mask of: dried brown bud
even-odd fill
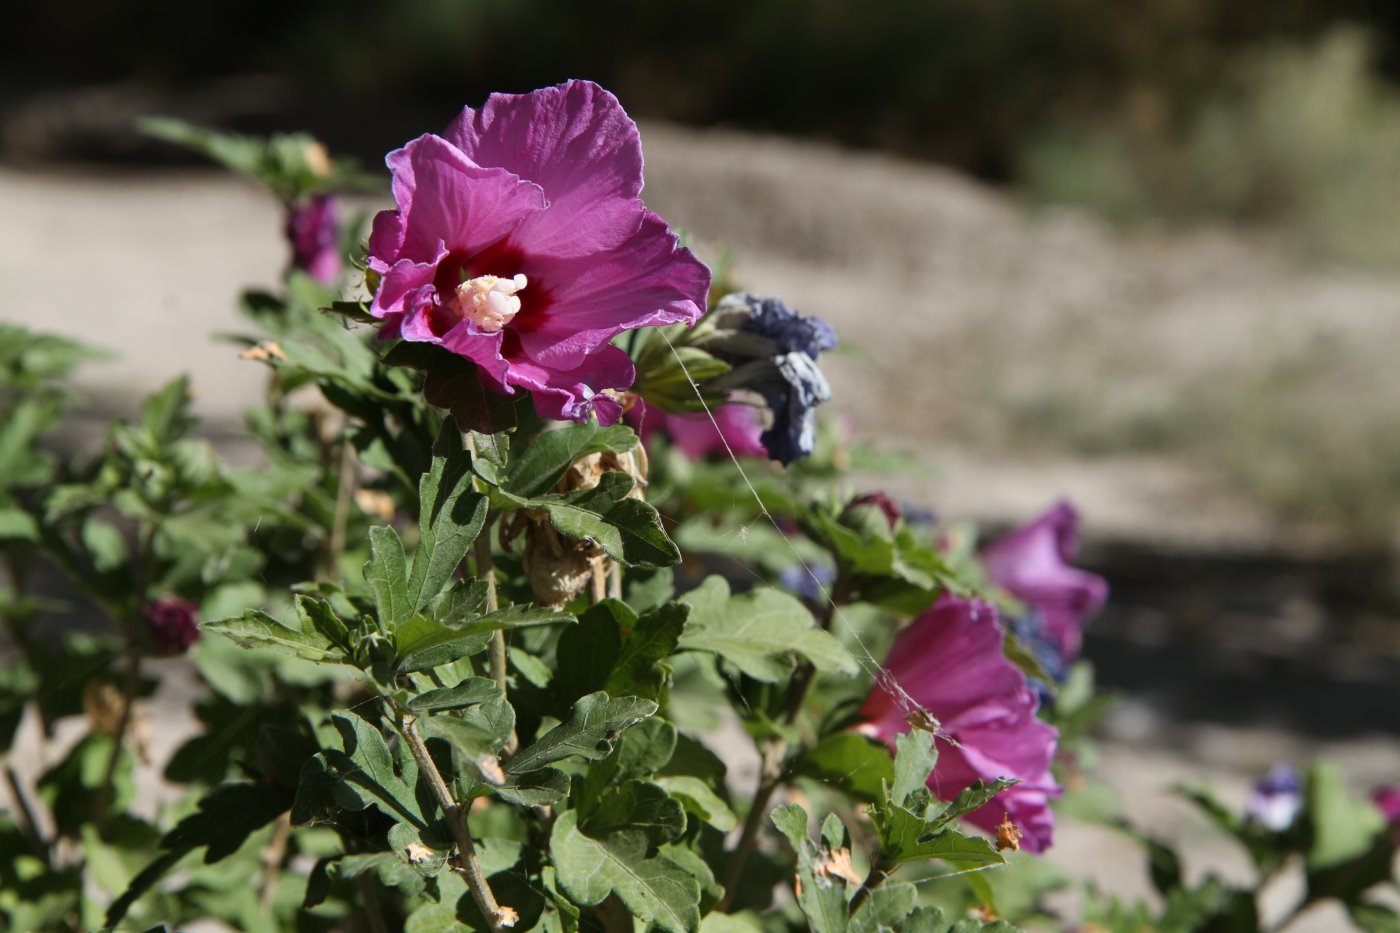
[[[1004,818],[995,828],[997,841],[996,846],[998,851],[1008,850],[1019,851],[1022,832],[1016,824],[1010,820],[1009,814],[1004,814]]]

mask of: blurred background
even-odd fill
[[[1204,773],[1235,803],[1273,761],[1339,756],[1359,790],[1400,779],[1400,600],[1396,585],[1400,505],[1400,177],[1400,6],[1380,0],[1147,0],[1132,5],[1095,0],[710,0],[682,5],[623,0],[568,4],[529,0],[103,2],[75,0],[11,9],[0,45],[0,317],[73,335],[117,353],[83,372],[94,425],[181,369],[192,372],[206,429],[236,455],[241,407],[261,390],[263,374],[209,334],[238,328],[236,290],[273,281],[287,260],[277,206],[247,185],[132,130],[134,118],[155,112],[245,133],[305,129],[375,171],[384,153],[498,91],[522,91],[577,76],[604,83],[642,123],[650,205],[690,234],[708,259],[732,254],[737,281],[833,321],[847,348],[831,364],[835,409],[861,439],[932,465],[861,478],[993,529],[1026,520],[1063,495],[1075,500],[1085,521],[1086,562],[1112,581],[1111,608],[1091,628],[1086,652],[1121,700],[1105,727],[1102,768],[1144,825],[1189,843],[1200,820],[1160,791],[1174,780]],[[1135,853],[1102,858],[1113,839],[1086,829],[1062,834],[1056,862],[1127,896],[1148,890]],[[1207,850],[1192,871],[1248,872],[1240,853]]]

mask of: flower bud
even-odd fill
[[[200,637],[196,613],[198,607],[193,603],[172,597],[166,597],[142,607],[142,614],[147,621],[154,654],[160,657],[174,656],[185,653]]]

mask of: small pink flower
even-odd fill
[[[1046,634],[1058,647],[1064,660],[1078,656],[1084,625],[1104,606],[1109,588],[1102,577],[1072,566],[1068,563],[1078,551],[1078,515],[1070,503],[1062,501],[1034,521],[1007,534],[984,549],[981,558],[990,579],[1026,605],[1039,616]]]
[[[381,335],[437,344],[476,363],[483,384],[503,394],[531,391],[537,411],[547,417],[585,421],[592,412],[606,425],[620,418],[621,407],[602,390],[628,388],[636,376],[629,356],[609,342],[624,329],[697,321],[707,301],[710,273],[641,200],[642,156],[638,128],[611,94],[589,81],[572,81],[521,95],[492,95],[481,110],[465,109],[442,136],[424,134],[388,156],[397,208],[377,215],[370,240],[369,268],[382,278],[369,311],[386,322]]]
[[[728,448],[737,456],[768,457],[767,451],[759,439],[762,428],[758,412],[754,407],[736,402],[713,407],[714,423],[704,412],[681,414],[670,413],[648,406],[639,399],[627,416],[644,442],[658,431],[670,438],[674,445],[693,461],[712,454],[725,456]]]
[[[939,758],[928,785],[939,798],[949,800],[979,779],[1016,778],[1021,781],[969,815],[970,822],[992,833],[1007,814],[1023,833],[1023,845],[1032,852],[1041,853],[1053,843],[1053,816],[1047,800],[1061,793],[1050,772],[1058,735],[1056,729],[1035,717],[1038,701],[1022,672],[1003,655],[1003,636],[994,607],[984,602],[944,596],[898,633],[884,666],[910,698],[937,721]],[[878,683],[861,708],[859,731],[893,745],[895,736],[909,730],[907,705]]]
[[[163,657],[174,656],[185,653],[200,637],[196,613],[198,608],[196,604],[173,597],[165,597],[142,606],[142,614],[148,622],[151,642],[155,656]]]

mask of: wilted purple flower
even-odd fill
[[[333,284],[339,277],[343,264],[339,243],[339,223],[337,202],[331,194],[319,194],[311,197],[291,207],[286,218],[285,233],[292,248],[291,267],[303,271],[322,284]]]
[[[1256,782],[1246,809],[1248,819],[1274,832],[1283,832],[1291,827],[1302,807],[1303,779],[1297,770],[1285,763],[1277,763],[1269,770],[1266,775]]]
[[[897,634],[884,666],[908,696],[937,722],[939,758],[928,785],[940,799],[950,800],[976,781],[1007,777],[1021,780],[967,817],[972,823],[993,833],[1006,814],[1023,832],[1023,843],[1032,852],[1041,853],[1052,844],[1054,819],[1047,800],[1061,793],[1050,772],[1058,735],[1055,728],[1036,718],[1037,700],[1023,673],[1003,654],[1003,636],[994,607],[985,602],[944,596]],[[892,745],[896,735],[910,730],[908,705],[883,684],[877,683],[858,714],[863,721],[858,730]]]
[[[708,351],[734,368],[714,382],[713,387],[750,390],[762,396],[771,412],[772,424],[760,437],[770,456],[786,465],[811,454],[815,443],[814,407],[830,399],[830,387],[816,363],[821,352],[836,347],[836,336],[830,327],[819,319],[797,313],[775,298],[761,298],[748,293],[733,293],[719,302],[713,319],[718,331],[703,344]]]
[[[1039,615],[1047,635],[1058,645],[1062,658],[1067,661],[1078,655],[1084,627],[1090,617],[1101,609],[1107,597],[1107,583],[1102,577],[1074,567],[1068,563],[1078,550],[1078,516],[1072,505],[1062,501],[1034,521],[1011,532],[985,548],[980,555],[988,577]]]
[[[151,642],[154,654],[162,657],[178,655],[188,650],[200,637],[196,613],[198,608],[196,604],[173,597],[165,597],[142,606],[142,614],[148,622]]]
[[[717,307],[721,313],[733,309],[742,309],[747,315],[741,328],[743,332],[768,338],[783,348],[785,352],[800,352],[815,360],[819,358],[821,352],[835,349],[838,339],[831,327],[819,318],[803,315],[787,307],[779,298],[761,297],[745,292],[725,296]]]
[[[762,429],[756,408],[740,403],[719,405],[711,409],[714,421],[705,412],[678,414],[651,407],[640,399],[628,413],[628,421],[633,424],[644,442],[657,430],[669,437],[677,448],[693,461],[712,454],[725,455],[729,449],[737,456],[764,457],[767,453],[759,438]]]
[[[397,208],[377,215],[370,240],[369,267],[382,278],[369,311],[385,321],[384,336],[437,344],[476,363],[482,383],[498,392],[530,391],[541,416],[585,421],[593,413],[606,425],[620,418],[621,406],[601,390],[627,388],[636,376],[629,356],[609,342],[624,329],[697,321],[706,302],[710,273],[641,200],[642,156],[638,128],[612,95],[590,81],[572,81],[521,95],[493,94],[481,110],[465,109],[442,136],[426,134],[387,156]]]

